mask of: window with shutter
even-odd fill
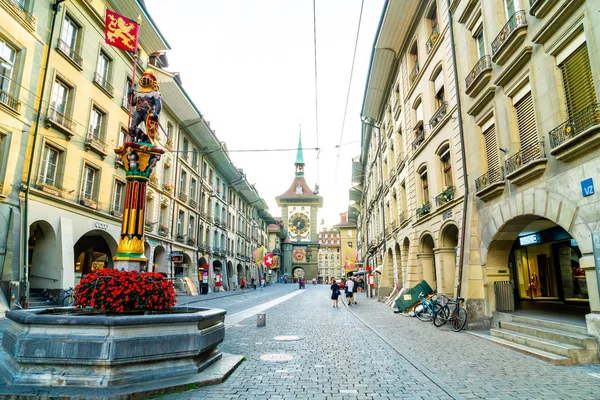
[[[520,145],[521,161],[516,163],[523,165],[527,164],[530,160],[538,159],[540,154],[539,139],[537,133],[536,123],[532,96],[530,91],[520,100],[515,105],[517,117]]]
[[[577,112],[593,104],[597,103],[594,87],[594,80],[592,74],[587,48],[585,42],[581,46],[565,59],[560,66],[562,74],[566,100],[567,110],[569,118],[573,118]]]
[[[487,161],[488,181],[490,183],[496,182],[501,180],[500,171],[500,167],[498,153],[498,148],[496,136],[495,125],[493,125],[483,132],[485,147],[486,157]]]

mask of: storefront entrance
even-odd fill
[[[522,306],[526,302],[537,302],[541,301],[566,303],[575,306],[582,306],[589,309],[589,299],[585,274],[578,261],[582,255],[578,245],[568,232],[561,227],[543,218],[534,221],[525,227],[514,242],[509,261],[511,278],[515,285],[515,299],[517,308],[528,308]]]

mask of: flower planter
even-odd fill
[[[106,388],[135,386],[145,388],[143,384],[163,380],[183,379],[196,375],[222,357],[217,345],[223,341],[225,332],[224,320],[225,310],[185,307],[176,307],[166,312],[140,312],[128,314],[108,314],[95,310],[67,308],[10,311],[5,316],[12,322],[4,333],[2,344],[7,356],[5,360],[0,360],[0,374],[9,385],[27,386]]]

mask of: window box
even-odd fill
[[[173,194],[174,187],[171,185],[166,183],[164,184],[163,185],[163,189],[166,193],[171,194]]]
[[[187,196],[185,193],[181,192],[179,194],[179,199],[184,202],[187,202],[188,197]]]
[[[417,218],[420,218],[425,216],[429,214],[430,212],[430,203],[428,202],[423,204],[422,205],[420,208],[416,210],[416,214]]]
[[[168,207],[169,203],[169,198],[164,196],[161,196],[160,203],[162,208]]]
[[[153,229],[154,223],[153,223],[149,221],[145,221],[144,226],[145,231],[151,232]]]
[[[37,188],[42,191],[49,194],[54,195],[52,196],[62,197],[62,189],[53,185],[47,183],[41,182],[37,184]]]
[[[78,200],[79,204],[86,207],[94,209],[98,209],[98,202],[94,199],[88,197],[84,195],[80,195],[80,196]]]
[[[587,107],[574,113],[573,116],[563,123],[549,132],[549,136],[551,149],[550,154],[562,161],[569,161],[584,154],[588,153],[600,145],[600,104],[592,104]]]
[[[451,201],[455,198],[455,187],[453,186],[449,186],[441,193],[437,196],[436,197],[435,196],[436,206],[440,206],[447,203]]]
[[[157,187],[158,187],[158,179],[155,173],[151,173],[149,177],[149,182],[153,185]]]
[[[177,242],[184,243],[184,241],[185,235],[181,234],[177,234],[175,239],[176,239]]]
[[[190,238],[187,240],[187,244],[191,246],[196,246],[197,242],[196,238]]]
[[[421,205],[421,208],[417,209],[417,218],[419,218],[423,217],[427,215],[431,212],[431,204],[428,202]]]
[[[110,213],[112,216],[119,217],[119,218],[123,216],[123,212],[117,209],[111,209]]]
[[[522,43],[524,42],[527,32],[527,24],[525,12],[521,10],[514,13],[491,44],[492,50],[492,61],[500,65],[504,64],[515,52],[516,48]]]
[[[412,143],[412,147],[415,152],[422,144],[425,140],[425,130],[423,129],[416,137],[416,138]]]
[[[169,231],[169,227],[164,225],[160,225],[162,226],[159,226],[158,233],[160,236],[168,236]]]
[[[465,93],[471,97],[475,97],[487,84],[490,81],[492,73],[492,65],[491,56],[485,55],[479,59],[469,74],[465,79],[466,87]]]

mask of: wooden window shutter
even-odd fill
[[[497,143],[495,125],[493,125],[483,132],[485,145],[485,149],[487,161],[488,175],[488,180],[491,182],[500,181],[500,166],[498,154],[498,147]]]
[[[537,133],[536,123],[532,96],[530,91],[520,100],[515,105],[517,117],[519,137],[521,150],[521,163],[525,164],[530,161],[538,158],[540,151],[539,141]]]
[[[563,82],[565,92],[567,111],[570,118],[574,117],[575,113],[597,102],[594,87],[594,83],[586,43],[584,43],[564,60],[560,66],[562,72]]]

